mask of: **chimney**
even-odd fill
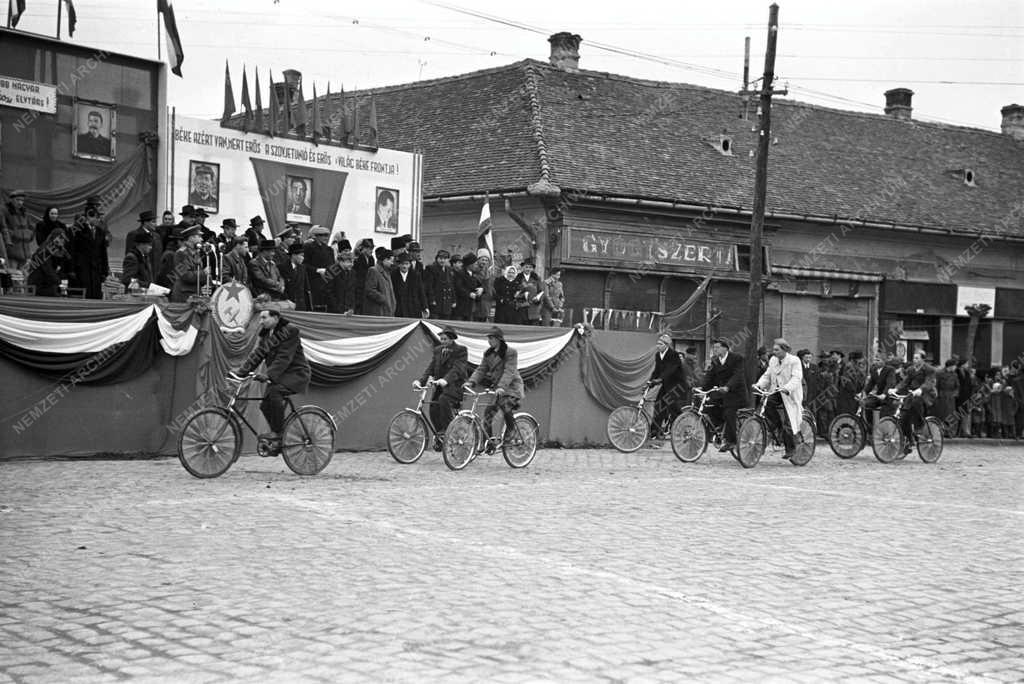
[[[1015,103],[1006,106],[1001,109],[1002,120],[1001,129],[1002,133],[1009,135],[1017,141],[1024,141],[1024,106]]]
[[[550,36],[548,40],[551,46],[549,62],[555,67],[564,71],[573,72],[578,71],[579,59],[579,46],[582,40],[581,36],[567,32],[560,32]]]
[[[906,88],[895,88],[885,92],[886,104],[884,111],[886,115],[898,120],[910,120],[912,111],[911,100],[914,92]]]
[[[291,69],[283,71],[284,81],[272,85],[277,92],[277,96],[279,103],[283,106],[285,101],[285,90],[287,89],[288,98],[287,101],[294,103],[298,94],[302,78],[301,72]]]

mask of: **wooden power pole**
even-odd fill
[[[751,228],[751,258],[747,326],[749,333],[745,348],[748,376],[753,376],[757,369],[756,351],[758,347],[762,327],[761,314],[763,298],[763,257],[762,240],[765,215],[768,157],[771,140],[771,103],[778,30],[778,5],[774,3],[770,6],[770,11],[764,73],[759,103],[760,124],[755,173],[755,188]]]

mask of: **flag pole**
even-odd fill
[[[61,37],[62,9],[64,0],[57,0],[58,7],[57,20],[57,28],[56,37],[59,41]]]
[[[157,43],[158,57],[157,62],[162,61],[160,36],[161,32],[161,23],[162,21],[161,12],[158,11],[157,14],[158,21],[157,22],[157,29],[156,34]]]

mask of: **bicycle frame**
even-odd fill
[[[416,407],[409,409],[416,412],[423,418],[426,425],[432,436],[438,434],[437,428],[432,421],[429,410],[424,411],[424,406],[428,406],[439,403],[427,398],[429,392],[437,387],[434,381],[430,380],[418,390],[420,394]]]
[[[239,402],[246,403],[253,401],[262,401],[264,397],[260,396],[240,396],[243,387],[250,384],[253,379],[251,376],[238,382],[232,393],[232,395],[224,408],[233,416],[242,422],[250,431],[255,436],[259,436],[258,430],[246,419],[243,412],[237,409],[235,404]],[[285,420],[297,411],[296,410],[289,394],[283,396],[289,411],[285,415]],[[304,433],[305,437],[309,438],[308,430],[303,422],[299,421]],[[268,384],[278,384],[268,379]]]

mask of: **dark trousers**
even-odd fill
[[[652,435],[656,435],[660,432],[668,430],[675,419],[679,414],[685,398],[686,388],[679,386],[668,392],[661,388],[655,403],[655,408],[651,428]]]
[[[488,437],[492,437],[493,425],[494,419],[499,410],[503,413],[506,431],[515,430],[515,423],[514,414],[520,405],[520,400],[506,394],[502,394],[497,397],[494,403],[487,406],[484,412],[484,426]]]
[[[735,444],[737,440],[736,433],[736,427],[738,409],[734,407],[724,407],[719,404],[714,404],[710,408],[706,409],[709,416],[715,425],[722,425],[724,420],[723,440],[730,444]]]
[[[260,404],[260,409],[266,420],[271,431],[279,435],[283,430],[283,426],[285,415],[285,397],[293,393],[272,383],[267,389],[263,399]]]
[[[794,436],[790,426],[781,394],[777,393],[768,397],[765,412],[765,417],[774,430],[779,433],[787,450],[794,449]]]
[[[909,438],[912,434],[911,429],[915,432],[923,425],[925,413],[925,405],[922,397],[909,397],[904,405],[901,417],[901,427],[903,434]]]
[[[430,408],[430,417],[437,434],[443,434],[452,420],[456,411],[461,405],[461,397],[446,393],[442,390],[435,390]]]

